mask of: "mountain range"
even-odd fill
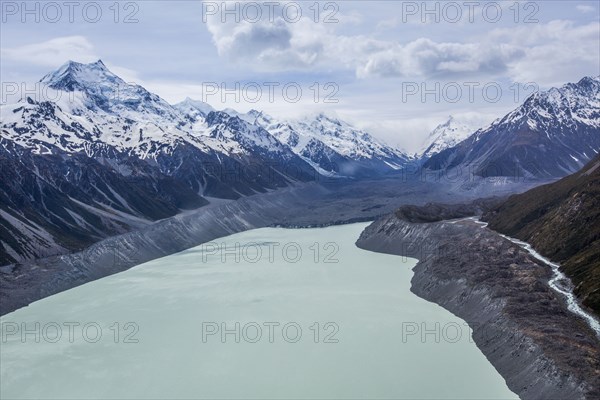
[[[229,109],[219,111],[203,102],[188,98],[174,106],[139,85],[128,83],[113,73],[100,61],[88,64],[69,62],[43,77],[44,96],[27,96],[14,103],[0,105],[0,163],[5,171],[0,178],[0,228],[1,234],[0,264],[12,263],[80,249],[103,238],[139,228],[175,214],[207,205],[214,198],[233,200],[307,182],[326,180],[354,180],[393,176],[416,159],[337,118],[321,113],[297,119],[279,119],[256,110],[242,113]],[[485,175],[493,165],[495,174],[513,173],[515,168],[531,179],[563,176],[577,169],[597,153],[600,146],[600,82],[598,78],[584,78],[580,82],[532,95],[522,106],[490,125],[468,136],[470,128],[451,117],[432,132],[425,145],[420,161],[425,169],[445,169],[476,165],[475,173]]]
[[[481,177],[502,176],[525,178],[559,178],[577,171],[598,154],[600,147],[600,77],[586,77],[575,83],[569,83],[561,87],[535,93],[528,97],[523,104],[487,127],[478,130],[457,145],[435,154],[424,163],[424,169],[436,171],[441,170],[460,169]]]
[[[77,250],[105,237],[121,233],[208,203],[206,197],[234,199],[326,177],[354,178],[360,175],[373,177],[395,171],[408,160],[407,156],[344,122],[320,114],[312,120],[279,123],[294,127],[294,135],[311,138],[302,149],[283,140],[281,131],[269,132],[271,118],[254,111],[244,115],[231,110],[217,111],[208,104],[190,99],[173,105],[138,85],[128,83],[113,73],[100,61],[88,64],[69,62],[39,80],[45,90],[42,96],[28,96],[13,104],[3,104],[0,109],[1,116],[0,161],[7,173],[2,174],[0,228],[2,232],[1,264]]]
[[[367,176],[401,169],[410,159],[406,154],[382,143],[366,132],[357,129],[345,122],[320,113],[313,117],[296,120],[281,121],[262,113],[251,111],[251,115],[256,117],[256,123],[268,130],[279,140],[316,169],[322,173],[346,177]]]

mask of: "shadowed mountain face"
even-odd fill
[[[318,175],[312,167],[263,129],[190,100],[177,108],[138,85],[127,83],[109,71],[102,62],[88,64],[70,62],[42,78],[48,100],[28,97],[15,104],[2,104],[0,161],[2,165],[0,215],[0,265],[79,250],[101,239],[145,226],[153,222],[208,203],[202,196],[211,196],[232,199],[312,180]],[[187,105],[189,114],[179,110]]]
[[[554,261],[559,262],[563,270],[572,280],[575,285],[575,292],[584,304],[600,315],[600,157],[597,157],[580,171],[552,184],[541,186],[521,194],[512,196],[504,203],[485,214],[483,218],[489,222],[489,227],[510,236],[529,242],[538,252]]]
[[[194,209],[209,203],[183,183],[160,172],[157,168],[137,159],[122,155],[109,161],[90,158],[81,153],[65,154],[59,151],[53,154],[40,155],[4,139],[0,139],[0,164],[2,171],[0,178],[0,230],[2,241],[0,252],[0,265],[8,263],[63,253],[83,248],[103,238],[145,226],[154,221],[175,215],[182,209]]]
[[[479,130],[462,142],[431,157],[424,165],[427,170],[460,169],[483,177],[498,176],[536,178],[558,178],[576,172],[600,152],[600,77],[585,77],[577,83],[572,83],[530,96],[522,105],[504,117],[494,122],[487,128]]]

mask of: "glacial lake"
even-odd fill
[[[291,229],[265,228],[237,234],[157,260],[50,297],[0,318],[2,333],[0,352],[0,398],[94,399],[283,398],[517,399],[472,341],[466,323],[442,308],[409,292],[415,260],[361,250],[354,244],[367,223],[315,229]]]

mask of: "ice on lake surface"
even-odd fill
[[[325,228],[296,230],[271,228],[248,231],[154,261],[50,297],[1,318],[3,334],[0,352],[1,398],[122,398],[322,398],[501,399],[518,398],[470,339],[470,332],[464,322],[445,310],[410,293],[410,281],[416,260],[359,250],[354,244],[366,223]],[[23,337],[22,328],[30,330]]]

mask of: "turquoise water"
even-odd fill
[[[167,257],[38,301],[30,306],[2,317],[2,341],[0,350],[1,398],[120,398],[308,398],[513,399],[517,397],[470,339],[470,332],[464,322],[438,306],[421,299],[410,292],[410,281],[416,260],[364,251],[353,245],[366,223],[326,228],[295,230],[268,228],[241,233]]]

